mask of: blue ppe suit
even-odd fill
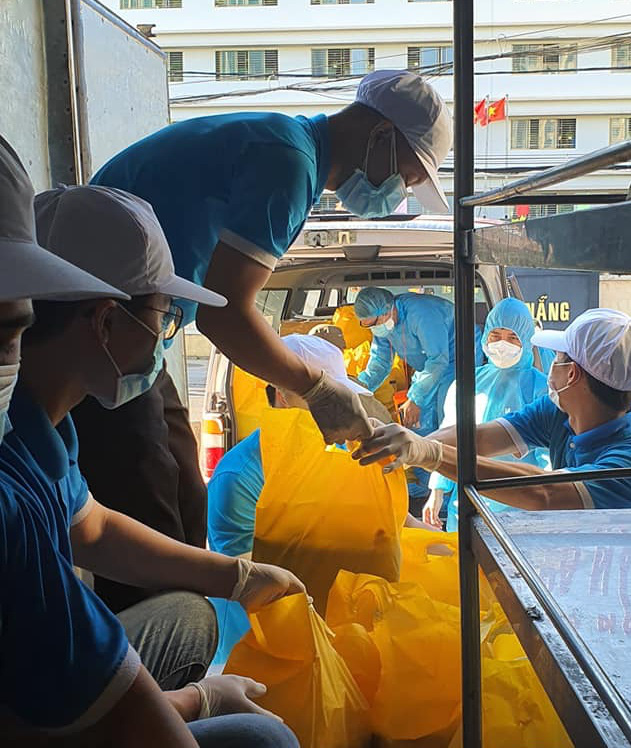
[[[490,332],[497,328],[506,328],[516,333],[522,344],[522,355],[519,361],[510,368],[499,369],[491,360],[476,369],[476,404],[484,402],[484,412],[478,414],[478,422],[485,423],[504,416],[508,413],[520,411],[527,405],[547,394],[547,380],[544,374],[534,367],[533,350],[531,342],[535,329],[531,314],[524,303],[514,298],[507,298],[498,303],[488,314],[482,338],[482,344],[486,345]],[[455,483],[441,476],[433,486],[444,491],[448,504],[447,531],[457,531],[458,514]],[[548,465],[547,450],[534,448],[521,460],[511,455],[503,455],[497,458],[506,461],[522,461],[544,468]],[[490,499],[484,499],[493,511],[518,511],[509,506]]]
[[[386,337],[374,337],[367,368],[357,376],[361,384],[374,393],[391,373],[395,352],[415,371],[408,392],[408,398],[421,408],[420,425],[416,432],[424,436],[437,429],[443,417],[444,400],[455,375],[455,348],[454,307],[452,303],[438,296],[412,293],[405,293],[393,298],[398,320]],[[419,497],[425,495],[428,490],[429,473],[416,467]]]

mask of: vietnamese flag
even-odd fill
[[[505,120],[507,115],[506,114],[506,97],[505,97],[497,101],[493,102],[488,106],[487,115],[489,123],[499,121]]]
[[[487,125],[489,121],[488,117],[487,108],[487,102],[486,98],[480,101],[474,108],[474,124],[478,124],[483,127]]]

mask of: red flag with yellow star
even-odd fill
[[[487,114],[488,123],[505,120],[506,118],[506,97],[503,98],[488,105]]]

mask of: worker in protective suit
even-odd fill
[[[535,332],[535,326],[531,315],[525,303],[514,298],[507,298],[498,303],[488,315],[482,337],[482,345],[489,362],[476,369],[476,419],[478,423],[485,423],[502,417],[507,413],[521,411],[524,407],[547,394],[547,377],[534,366],[533,348],[531,340]],[[447,531],[458,530],[458,505],[456,487],[453,482],[437,473],[433,473],[430,483],[432,493],[423,510],[424,521],[438,527],[443,525],[438,517],[442,506],[447,502]],[[520,459],[508,453],[497,459],[508,461],[522,461],[544,468],[549,464],[547,449],[536,448]],[[456,389],[454,381],[448,392],[445,403],[445,415],[442,428],[456,424]],[[494,511],[512,510],[511,506],[486,498],[488,506]]]
[[[454,343],[455,339],[453,303],[434,295],[407,293],[395,296],[385,288],[368,287],[361,290],[355,301],[355,312],[362,326],[370,329],[373,336],[370,357],[366,369],[357,377],[361,384],[373,392],[385,381],[391,370],[395,353],[414,371],[405,401],[400,410],[402,424],[424,436],[437,429],[442,420],[445,397],[455,375]],[[412,500],[425,499],[428,494],[429,474],[421,469],[415,469],[416,483],[409,486]]]

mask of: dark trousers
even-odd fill
[[[72,413],[79,437],[79,466],[96,500],[108,507],[121,512],[177,540],[199,547],[206,547],[207,501],[206,488],[199,469],[197,447],[188,419],[188,412],[180,400],[172,379],[164,368],[148,392],[115,410],[106,410],[92,398],[87,398]],[[113,612],[117,613],[157,593],[151,590],[128,586],[96,576],[95,590]]]

